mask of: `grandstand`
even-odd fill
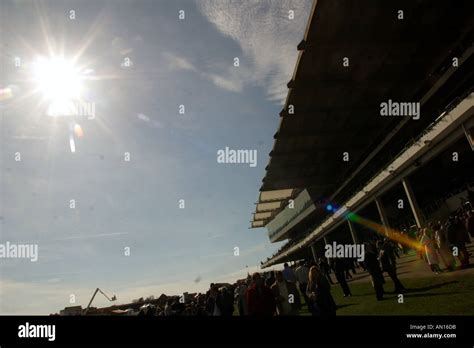
[[[473,146],[474,122],[474,61],[473,52],[474,26],[468,11],[447,1],[436,2],[436,6],[430,1],[372,2],[349,0],[320,0],[314,2],[304,38],[297,46],[299,54],[292,78],[288,84],[288,95],[280,117],[278,128],[251,223],[252,228],[266,227],[271,242],[288,241],[275,255],[262,262],[263,268],[280,263],[318,255],[325,243],[335,240],[339,242],[363,242],[371,232],[364,226],[347,220],[347,213],[352,212],[386,227],[403,229],[412,225],[423,226],[429,218],[444,219],[469,184],[474,185],[472,173],[474,166]],[[381,117],[381,104],[390,101],[420,104],[420,117]]]

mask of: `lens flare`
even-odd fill
[[[352,212],[346,215],[346,219],[366,227],[396,242],[406,246],[413,249],[420,250],[424,250],[424,246],[416,240],[404,234],[397,230],[383,225],[372,221],[362,217]]]
[[[350,221],[361,225],[366,227],[373,231],[394,241],[408,247],[419,251],[424,250],[425,246],[420,243],[416,240],[406,235],[395,229],[388,227],[365,218],[351,211],[348,211],[343,214],[346,219]],[[336,204],[328,203],[326,206],[326,210],[336,212],[340,209]]]
[[[0,88],[0,101],[4,101],[13,98],[13,92],[11,88],[7,87],[8,88]]]
[[[72,63],[67,61],[61,57],[53,57],[48,59],[41,57],[35,61],[33,68],[33,75],[39,90],[45,98],[51,101],[65,101],[79,98],[82,90],[82,80],[80,72]]]
[[[74,133],[76,137],[80,138],[84,136],[84,134],[82,128],[79,124],[75,124],[74,127]]]

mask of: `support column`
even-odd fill
[[[322,239],[324,240],[324,244],[326,245],[330,244],[330,240],[329,240],[328,236],[326,236]],[[325,252],[323,252],[323,256],[327,261],[331,261],[327,259],[325,255]],[[324,250],[326,250],[325,247]]]
[[[350,220],[347,220],[349,227],[352,238],[354,244],[359,244],[359,238],[358,240],[357,232],[354,225],[353,224]]]
[[[467,129],[465,124],[463,124],[462,127],[467,140],[470,146],[472,151],[474,151],[474,127],[468,128]]]
[[[410,183],[407,178],[406,178],[402,180],[402,182],[403,186],[412,210],[417,226],[418,227],[422,227],[424,220],[423,216],[419,207],[415,196]]]
[[[312,244],[311,245],[311,249],[314,261],[317,263],[318,261],[316,249],[316,244],[314,243]]]
[[[389,229],[388,231],[389,225],[388,220],[385,209],[382,202],[380,198],[377,197],[376,196],[375,201],[380,218],[384,227],[385,235],[388,236],[389,234]]]

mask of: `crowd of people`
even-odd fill
[[[335,316],[337,307],[331,292],[331,287],[337,284],[341,289],[345,297],[353,296],[347,281],[359,272],[368,271],[377,300],[383,300],[386,286],[385,274],[392,280],[394,293],[400,294],[408,291],[397,276],[397,260],[408,251],[407,247],[385,237],[375,236],[364,244],[365,248],[364,262],[360,262],[352,258],[330,258],[320,257],[317,262],[311,261],[301,261],[290,265],[285,262],[283,270],[255,273],[234,284],[226,286],[211,285],[207,293],[196,294],[191,300],[181,301],[179,297],[170,297],[164,306],[143,305],[138,315],[161,315],[165,316],[182,315],[205,316],[230,316],[234,315],[268,317],[278,315],[299,315],[304,304],[312,315],[327,316]],[[418,242],[418,255],[425,260],[433,272],[438,273],[469,267],[469,255],[466,244],[470,243],[470,236],[474,238],[474,217],[472,209],[464,209],[451,215],[445,223],[428,223],[426,228],[415,229],[413,238]]]
[[[345,297],[351,297],[352,293],[348,282],[357,272],[368,271],[377,301],[384,300],[385,273],[393,282],[393,292],[397,294],[408,292],[397,275],[397,259],[410,250],[409,246],[393,242],[398,238],[389,238],[374,234],[372,238],[364,243],[364,261],[358,261],[354,258],[330,258],[321,257],[316,261],[300,261],[290,265],[285,262],[283,270],[255,273],[231,285],[223,286],[212,284],[205,294],[200,293],[185,301],[176,296],[168,298],[164,306],[143,305],[138,315],[159,315],[230,316],[235,315],[268,317],[278,315],[298,315],[304,304],[312,315],[327,316],[335,316],[337,307],[331,292],[331,286],[338,284]],[[412,247],[436,274],[469,267],[469,255],[467,247],[474,235],[474,212],[470,203],[467,201],[462,204],[460,209],[450,215],[446,222],[428,222],[425,227],[400,232],[416,242]]]
[[[303,305],[307,306],[307,310],[313,315],[324,316],[335,316],[337,307],[331,292],[331,286],[336,283],[332,277],[332,273],[344,292],[344,296],[352,296],[351,291],[347,282],[357,272],[356,268],[366,269],[370,274],[379,299],[383,296],[384,271],[388,273],[394,282],[396,291],[401,292],[405,290],[396,276],[395,255],[397,255],[390,242],[386,241],[375,244],[369,242],[365,262],[357,262],[353,259],[343,258],[334,258],[329,261],[324,258],[320,258],[317,263],[301,261],[291,265],[285,262],[283,270],[256,273],[232,285],[222,287],[212,284],[206,294],[198,294],[189,301],[181,303],[179,297],[168,298],[164,307],[146,305],[142,306],[139,315],[161,315],[165,316],[180,315],[215,316],[230,316],[235,315],[265,317],[276,316],[299,315]]]
[[[474,238],[474,217],[473,210],[470,208],[464,208],[450,215],[448,219],[444,224],[439,221],[435,223],[430,222],[427,227],[416,229],[415,237],[423,247],[420,253],[420,258],[425,259],[432,271],[438,274],[443,271],[440,265],[444,266],[445,270],[454,270],[457,268],[466,268],[470,265],[467,246],[470,242],[470,237]]]

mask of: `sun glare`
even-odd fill
[[[48,102],[57,104],[60,103],[69,103],[80,98],[82,89],[82,80],[80,72],[73,64],[60,57],[55,57],[51,58],[38,58],[35,62],[33,68],[33,75],[39,91]]]

